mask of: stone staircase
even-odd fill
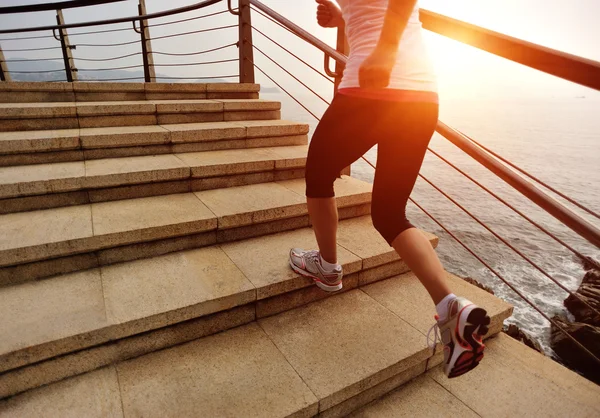
[[[304,173],[308,125],[280,120],[280,103],[258,99],[259,85],[233,84],[35,83],[0,83],[0,336],[0,403],[0,416],[286,416],[344,416],[440,363],[441,349],[433,357],[424,337],[433,323],[434,306],[417,279],[378,234],[370,221],[371,185],[344,175],[335,185],[341,220],[337,252],[345,270],[344,291],[330,296],[290,270],[286,259],[290,246],[316,247],[304,200]],[[492,317],[489,337],[498,333],[513,307],[449,274],[454,290],[486,308]],[[426,233],[434,248],[438,238]]]

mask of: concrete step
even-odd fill
[[[8,287],[0,288],[1,313],[5,320],[3,334],[6,338],[0,351],[0,373],[47,359],[139,333],[210,315],[250,303],[254,304],[255,315],[260,319],[330,295],[314,286],[311,281],[294,273],[287,263],[289,249],[293,246],[316,248],[313,230],[307,227],[296,230],[193,250],[175,252],[167,255],[113,265]],[[369,216],[341,221],[340,226],[339,260],[345,271],[344,287],[350,289],[396,275],[408,272],[408,268],[373,228]],[[437,246],[437,237],[425,233],[433,247]],[[29,301],[26,306],[18,302],[25,299]]]
[[[58,416],[77,399],[77,415],[98,416],[114,410],[118,414],[152,416],[315,416],[343,416],[426,371],[441,361],[441,349],[434,355],[427,346],[426,332],[433,323],[434,306],[423,287],[414,285],[418,281],[410,272],[393,278],[343,292],[273,316],[262,318],[243,326],[203,338],[191,336],[191,342],[127,360],[127,356],[113,356],[116,364],[8,399],[0,407],[12,414],[35,413],[45,404],[45,413]],[[16,393],[49,381],[60,379],[69,373],[86,371],[84,357],[70,363],[64,360],[61,367],[47,367],[42,371],[40,363],[0,375],[0,386]],[[511,315],[512,307],[489,294],[449,274],[448,279],[457,292],[485,307],[494,319],[490,335],[500,332],[502,320]],[[99,357],[90,355],[86,361],[95,368],[105,366],[100,362],[93,363]],[[155,349],[164,348],[164,339],[155,339]],[[27,372],[37,368],[37,373]]]
[[[187,193],[104,202],[27,212],[0,215],[0,285],[13,283],[125,261],[164,254],[169,252],[243,239],[308,226],[304,178],[283,181]],[[338,205],[341,219],[370,214],[371,185],[344,175],[335,185]]]
[[[0,166],[9,166],[76,161],[95,159],[188,152],[208,151],[226,149],[240,149],[260,147],[307,144],[308,125],[289,121],[275,120],[258,121],[216,122],[153,125],[32,131],[20,131],[0,132]]]
[[[15,131],[86,128],[191,123],[206,122],[280,119],[280,102],[256,99],[189,99],[187,100],[152,100],[130,101],[22,103],[0,103],[0,131]]]
[[[240,149],[101,159],[73,162],[6,167],[0,167],[0,213],[10,213],[91,203],[205,190],[299,178],[303,178],[307,152],[307,145]]]
[[[355,412],[348,417],[355,418],[384,418],[425,416],[430,417],[449,416],[502,418],[507,416],[550,417],[589,417],[600,416],[600,387],[557,363],[504,334],[500,334],[487,342],[486,358],[476,370],[465,375],[459,379],[446,379],[440,368],[436,368]]]
[[[121,83],[103,82],[6,82],[0,84],[0,102],[13,103],[68,102],[105,101],[158,100],[195,99],[257,99],[260,88],[259,84],[221,83]]]

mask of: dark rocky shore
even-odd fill
[[[584,346],[599,359],[600,357],[600,315],[596,312],[600,312],[600,270],[596,262],[583,263],[587,271],[578,289],[574,294],[579,298],[570,295],[564,302],[565,306],[574,317],[574,322],[562,316],[554,316],[555,322],[568,332],[572,337]],[[551,346],[562,363],[600,385],[600,365],[590,356],[585,353],[569,338],[564,335],[556,325],[551,326]]]

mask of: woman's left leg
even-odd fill
[[[424,235],[407,220],[405,213],[406,204],[414,186],[426,152],[428,144],[437,122],[437,105],[426,103],[396,103],[389,106],[388,132],[379,142],[377,168],[374,183],[372,210],[374,225],[420,280],[436,304],[437,322],[432,328],[435,332],[439,329],[444,348],[444,370],[448,377],[460,376],[477,366],[483,355],[484,346],[480,336],[487,334],[490,319],[486,311],[464,298],[458,297],[451,293],[444,270],[435,252]]]
[[[407,203],[416,181],[437,121],[437,103],[390,103],[384,119],[381,123],[387,126],[388,130],[385,136],[379,141],[377,167],[374,181],[372,211],[374,225],[421,281],[436,304],[451,293],[445,277],[445,272],[434,250],[425,236],[408,221],[405,212]]]

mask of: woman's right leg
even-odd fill
[[[337,263],[336,242],[338,215],[333,186],[341,171],[359,158],[376,143],[377,135],[370,135],[374,131],[372,116],[367,102],[362,99],[341,95],[337,95],[323,116],[313,136],[310,144],[306,166],[306,193],[309,213],[322,258],[332,264]]]
[[[310,144],[306,166],[306,190],[308,210],[319,248],[319,252],[293,248],[290,252],[290,266],[299,274],[312,278],[321,289],[328,291],[336,291],[342,288],[342,269],[337,263],[337,239],[338,214],[333,185],[342,170],[356,160],[374,145],[378,137],[371,103],[359,98],[337,95],[318,125]]]

